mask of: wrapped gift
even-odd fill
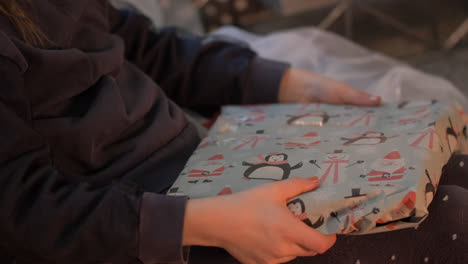
[[[346,234],[363,234],[415,227],[427,217],[429,206],[437,189],[443,167],[454,152],[466,152],[467,120],[462,108],[452,103],[432,101],[411,101],[399,103],[385,104],[377,108],[314,103],[306,104],[281,104],[238,106],[226,106],[206,137],[202,141],[169,191],[168,195],[185,195],[194,198],[231,194],[263,184],[295,177],[318,176],[320,187],[288,201],[288,207],[294,215],[308,225],[325,234],[337,233]]]

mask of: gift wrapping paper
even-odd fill
[[[279,104],[236,106],[225,106],[217,120],[200,144],[169,191],[167,195],[186,195],[192,198],[197,198],[231,194],[271,182],[284,180],[293,177],[319,177],[320,187],[288,201],[288,209],[301,221],[325,234],[365,234],[414,227],[421,223],[429,213],[427,209],[435,194],[443,167],[454,152],[466,152],[466,124],[468,119],[461,107],[454,103],[430,100],[382,104],[378,107],[364,107],[315,103],[305,104]]]

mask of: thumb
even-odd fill
[[[302,178],[296,177],[277,183],[277,190],[278,198],[283,201],[288,200],[301,194],[312,190],[318,187],[319,183],[318,177],[314,177],[308,178]]]

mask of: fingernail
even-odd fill
[[[378,102],[380,100],[380,96],[372,96],[371,95],[370,100],[374,102]]]
[[[314,176],[309,179],[314,182],[318,182],[319,180],[317,176]]]

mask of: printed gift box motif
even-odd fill
[[[318,103],[304,104],[285,104],[234,106],[226,106],[206,137],[202,141],[169,191],[168,195],[187,195],[193,198],[221,195],[227,195],[273,181],[279,181],[294,177],[305,177],[318,176],[320,183],[319,188],[290,200],[287,205],[292,214],[306,224],[324,233],[361,234],[380,232],[417,226],[429,213],[427,209],[435,194],[443,167],[454,152],[466,152],[467,124],[468,118],[462,108],[456,104],[428,100],[386,104],[377,108],[322,104]]]

